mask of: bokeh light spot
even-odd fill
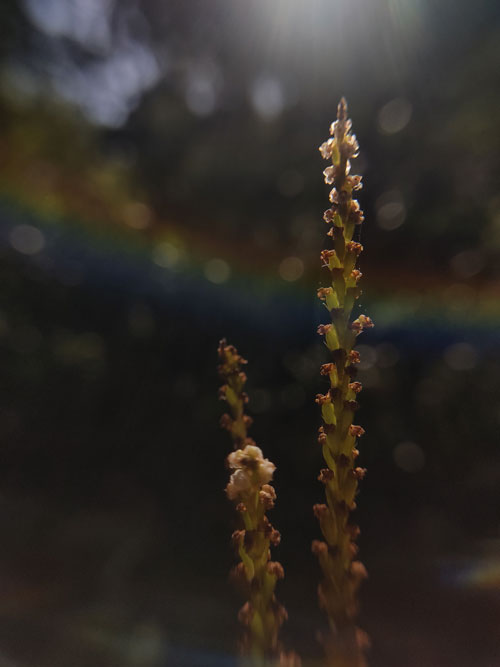
[[[152,214],[150,208],[145,204],[141,202],[133,202],[126,205],[123,212],[124,220],[129,227],[140,230],[148,228],[151,224]]]
[[[251,86],[251,101],[255,111],[266,121],[272,120],[281,114],[285,105],[285,99],[282,83],[277,79],[268,75],[264,75],[256,79]]]
[[[24,0],[25,10],[34,25],[54,39],[54,49],[59,51],[59,61],[48,69],[54,91],[63,99],[78,106],[92,122],[110,127],[121,127],[138,103],[142,94],[156,83],[161,75],[159,64],[153,52],[149,38],[147,20],[135,3],[131,3],[127,12],[123,14],[119,29],[113,26],[116,0],[43,0]],[[82,51],[91,54],[91,58],[74,59],[70,55],[71,51],[61,45],[55,46],[62,39],[77,43]]]
[[[115,0],[73,0],[69,3],[62,0],[24,0],[24,6],[32,22],[41,30],[47,34],[55,37],[62,36],[75,40],[82,45],[97,51],[104,51],[110,48],[111,40],[109,21]]]
[[[411,473],[419,472],[425,466],[425,455],[421,447],[413,442],[405,441],[398,444],[393,451],[393,456],[395,464],[404,471]]]
[[[379,110],[378,117],[378,125],[381,133],[389,135],[394,134],[404,129],[411,119],[412,111],[412,106],[409,101],[403,98],[395,98],[386,104]]]
[[[168,242],[161,242],[153,248],[152,258],[154,263],[164,268],[173,269],[177,267],[182,257],[182,251],[176,246]]]
[[[34,255],[40,252],[45,247],[45,238],[41,231],[37,228],[31,225],[21,224],[12,229],[9,237],[12,247],[19,252],[26,255]]]
[[[482,254],[479,250],[465,250],[455,255],[450,261],[450,266],[457,276],[461,278],[469,278],[479,273],[484,268],[484,259]]]
[[[304,265],[302,260],[297,257],[291,256],[282,260],[279,266],[279,274],[283,280],[290,282],[296,281],[303,275],[304,269]]]
[[[221,284],[225,282],[230,278],[231,270],[227,262],[219,258],[211,258],[205,265],[204,273],[206,278],[211,282],[215,284]]]
[[[373,367],[377,360],[377,353],[376,349],[372,346],[368,345],[357,345],[356,348],[360,355],[360,362],[357,367],[361,370],[367,370]]]
[[[400,192],[396,190],[391,190],[381,195],[376,202],[376,216],[378,227],[389,231],[397,228],[402,225],[406,217],[406,209],[403,198]]]
[[[185,99],[188,109],[194,114],[202,117],[209,115],[215,111],[217,103],[217,88],[220,77],[220,73],[215,64],[210,61],[202,61],[190,67],[187,73],[185,87]]]
[[[196,79],[191,81],[187,84],[185,96],[186,98],[186,103],[190,111],[199,116],[206,116],[212,113],[215,109],[216,98],[214,89],[210,82],[205,79]]]
[[[454,344],[446,348],[443,355],[446,363],[451,369],[459,371],[472,369],[477,365],[478,359],[478,354],[476,348],[469,344],[463,342]]]

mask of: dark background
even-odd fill
[[[216,346],[225,335],[247,359],[253,436],[278,469],[274,479],[279,500],[271,518],[284,537],[275,553],[288,575],[277,592],[290,614],[282,638],[311,661],[321,653],[314,636],[324,621],[316,606],[317,567],[309,543],[320,535],[311,508],[323,492],[315,480],[322,463],[315,436],[320,420],[313,396],[324,388],[317,369],[328,357],[314,330],[325,317],[314,295],[322,280],[317,256],[325,244],[322,214],[328,203],[317,146],[326,138],[340,95],[346,95],[362,152],[352,170],[364,175],[363,290],[359,311],[372,316],[377,327],[360,338],[362,395],[358,420],[365,428],[360,461],[369,470],[358,499],[361,555],[371,577],[362,590],[361,626],[372,636],[372,667],[493,667],[500,664],[500,456],[497,437],[500,424],[500,197],[499,193],[500,11],[494,0],[246,0],[3,0],[0,9],[0,659],[1,667],[131,667],[232,665],[239,601],[226,579],[234,558],[228,541],[235,519],[224,492],[229,437],[218,429]]]

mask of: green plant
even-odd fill
[[[351,321],[353,307],[361,292],[358,284],[362,275],[356,267],[358,258],[363,249],[360,243],[353,240],[355,230],[363,221],[363,214],[352,193],[361,188],[361,175],[350,175],[350,161],[358,155],[359,147],[348,118],[346,100],[342,99],[338,106],[337,119],[330,127],[331,137],[320,146],[321,155],[332,162],[324,171],[325,182],[332,187],[329,197],[331,206],[324,212],[324,220],[330,227],[327,235],[332,239],[332,247],[321,252],[321,261],[329,276],[329,285],[319,288],[318,295],[330,314],[331,322],[317,327],[331,355],[331,361],[321,366],[320,373],[330,383],[326,394],[317,394],[316,401],[321,407],[322,423],[318,436],[325,464],[318,477],[325,489],[326,502],[313,506],[325,541],[313,541],[312,549],[318,558],[323,576],[318,588],[319,602],[329,621],[329,633],[321,637],[328,667],[366,667],[367,636],[356,625],[358,588],[367,574],[363,564],[356,559],[359,528],[350,520],[359,483],[366,471],[356,465],[358,438],[364,434],[363,428],[353,424],[354,413],[358,408],[357,396],[363,387],[355,379],[359,354],[354,348],[357,337],[365,329],[373,327],[371,319],[363,314]],[[228,402],[232,415],[224,414],[220,424],[230,432],[236,450],[228,458],[228,465],[233,471],[226,490],[228,497],[236,503],[244,525],[243,529],[235,531],[233,539],[241,560],[234,570],[234,576],[243,587],[248,600],[240,611],[239,617],[245,628],[243,651],[257,658],[279,656],[278,630],[287,614],[275,599],[274,590],[277,579],[284,575],[281,565],[270,560],[269,547],[279,542],[279,534],[268,521],[265,511],[272,508],[276,495],[269,483],[275,468],[246,434],[251,421],[244,411],[247,397],[243,390],[247,378],[240,367],[247,362],[239,356],[235,348],[222,341],[219,347],[219,371],[225,382],[220,396]],[[299,665],[297,656],[281,654],[281,665]]]
[[[287,617],[286,610],[277,600],[274,592],[277,580],[283,578],[284,572],[280,563],[270,559],[270,546],[279,544],[280,534],[269,522],[266,512],[273,508],[276,495],[274,488],[269,484],[275,470],[274,464],[264,458],[261,450],[246,433],[253,420],[244,412],[248,397],[244,390],[246,375],[240,368],[247,363],[238,353],[235,347],[221,340],[218,350],[220,362],[218,369],[224,383],[218,396],[228,403],[231,414],[223,414],[220,425],[230,433],[235,450],[227,456],[227,463],[232,472],[226,491],[228,498],[234,502],[241,519],[241,528],[233,533],[232,540],[241,562],[232,570],[232,577],[243,592],[246,600],[239,613],[239,619],[244,629],[241,647],[243,653],[252,656],[255,664],[264,664],[267,659],[279,658],[281,665],[299,666],[293,655],[284,654],[278,640],[279,628]]]

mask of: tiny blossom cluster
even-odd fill
[[[355,158],[359,155],[359,145],[355,135],[350,133],[352,123],[350,119],[338,120],[333,123],[330,128],[330,133],[332,136],[319,147],[320,153],[324,159],[333,159],[334,163],[336,162],[336,154],[341,153],[346,159]]]
[[[262,450],[258,447],[254,445],[246,445],[243,449],[239,449],[231,453],[227,458],[228,466],[234,471],[231,475],[230,480],[226,488],[226,492],[229,499],[234,500],[240,497],[250,491],[260,490],[263,485],[267,485],[271,479],[276,468],[274,464],[263,456]]]
[[[351,328],[356,335],[359,335],[365,329],[373,328],[374,326],[373,322],[370,317],[361,314],[358,318],[351,323]]]

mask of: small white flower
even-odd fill
[[[271,486],[265,483],[262,487],[262,492],[268,495],[272,500],[276,500],[276,494],[275,489]]]
[[[359,154],[359,145],[357,141],[356,137],[353,133],[353,135],[346,135],[344,139],[344,146],[347,148],[346,153],[348,158],[356,158]]]
[[[236,469],[244,467],[249,464],[245,463],[248,459],[263,460],[263,454],[261,449],[254,445],[247,445],[243,450],[239,449],[229,454],[227,459],[229,467],[233,469]]]
[[[230,453],[227,458],[227,461],[228,465],[231,469],[235,469],[241,467],[240,464],[241,457],[242,453],[243,453],[241,449],[240,449]]]
[[[274,464],[264,457],[261,449],[254,445],[246,445],[244,449],[240,449],[230,453],[227,460],[230,468],[234,470],[230,477],[230,481],[226,489],[226,493],[230,499],[235,499],[242,493],[247,491],[253,486],[257,491],[263,485],[268,483],[272,478],[275,468]]]
[[[253,445],[247,445],[243,451],[244,455],[251,458],[258,460],[263,460],[263,453],[261,449],[257,446]]]
[[[261,484],[267,484],[272,478],[274,472],[276,468],[272,462],[266,459],[261,462],[259,466],[258,471],[259,480]]]
[[[241,493],[248,490],[251,486],[251,481],[246,472],[242,469],[237,469],[231,476],[228,484],[226,488],[226,492],[230,500],[235,500]]]
[[[330,158],[332,154],[333,148],[335,143],[335,139],[330,137],[327,141],[322,144],[319,148],[319,150],[323,158],[326,159]]]
[[[333,166],[328,166],[323,172],[325,179],[325,183],[329,185],[332,185],[334,181],[335,171],[335,167]]]

